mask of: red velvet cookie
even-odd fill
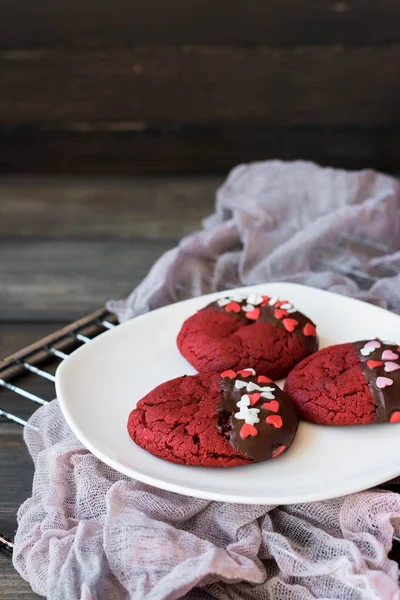
[[[134,442],[152,454],[167,461],[189,465],[211,467],[227,467],[250,464],[279,456],[289,447],[295,436],[298,425],[298,417],[290,399],[268,378],[256,375],[254,370],[249,368],[237,373],[232,370],[219,374],[213,373],[201,373],[197,375],[179,377],[161,384],[139,401],[135,409],[130,413],[128,421],[128,432]]]
[[[240,295],[221,299],[212,303],[186,320],[181,329],[177,339],[177,344],[181,353],[197,370],[219,372],[228,369],[241,370],[248,364],[252,364],[259,374],[263,374],[273,379],[283,377],[299,362],[318,348],[318,341],[315,324],[311,320],[301,313],[288,301],[252,293],[248,296]]]
[[[306,420],[316,423],[330,425],[350,425],[400,421],[400,348],[396,345],[375,339],[332,346],[324,349],[308,357],[295,367],[288,376],[284,388],[295,404],[301,417]]]

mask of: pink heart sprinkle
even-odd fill
[[[386,362],[384,368],[385,372],[392,372],[396,371],[400,369],[400,365],[397,364],[393,362]]]
[[[376,340],[372,340],[372,341],[367,342],[364,347],[367,348],[371,348],[376,349],[381,347],[381,343]]]
[[[382,354],[382,360],[396,360],[399,358],[398,355],[393,352],[389,349],[387,350],[385,350]]]
[[[383,389],[384,388],[392,385],[394,381],[386,377],[378,377],[376,380],[376,384],[379,389]]]

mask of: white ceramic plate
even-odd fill
[[[127,475],[160,488],[201,498],[240,503],[286,504],[327,499],[362,490],[386,481],[400,474],[400,423],[353,427],[326,427],[301,423],[293,446],[278,459],[250,466],[222,469],[183,466],[170,463],[152,456],[133,443],[126,431],[127,418],[137,401],[158,384],[184,374],[194,374],[194,370],[178,352],[175,341],[183,321],[197,310],[224,294],[218,293],[178,303],[138,317],[103,334],[74,352],[58,368],[56,380],[57,393],[63,414],[74,433],[89,450],[108,465]],[[385,340],[400,342],[400,317],[382,309],[353,299],[308,287],[284,283],[275,283],[242,288],[237,291],[255,291],[288,299],[318,325],[320,347],[378,336]]]

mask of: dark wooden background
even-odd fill
[[[400,0],[167,0],[82,0],[76,1],[20,0],[3,4],[0,27],[0,172],[111,174],[196,173],[224,172],[238,162],[272,157],[313,159],[323,164],[350,167],[373,167],[398,172],[400,151]]]

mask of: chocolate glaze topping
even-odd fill
[[[263,306],[259,305],[255,307],[260,309],[260,316],[255,320],[246,318],[246,313],[242,309],[239,313],[233,312],[228,312],[225,306],[220,306],[217,301],[206,306],[205,308],[212,308],[244,322],[249,325],[258,322],[267,323],[279,329],[285,330],[283,318],[278,318],[274,315],[277,306],[268,304]],[[306,347],[310,354],[318,350],[318,337],[315,335],[304,335],[304,327],[309,324],[315,327],[313,321],[300,312],[296,310],[286,315],[286,318],[293,319],[298,322],[292,333],[298,337],[304,347]],[[248,304],[248,298],[235,300],[239,304],[241,309]]]
[[[277,456],[285,451],[293,441],[298,427],[298,416],[290,399],[280,388],[273,383],[258,382],[257,376],[244,377],[237,373],[235,378],[221,377],[221,388],[223,392],[223,398],[217,407],[218,416],[218,429],[227,439],[234,448],[255,462],[266,460]],[[244,437],[241,433],[246,420],[234,416],[242,410],[236,405],[244,397],[263,392],[256,389],[248,391],[246,386],[239,390],[235,385],[235,381],[242,381],[247,384],[251,383],[262,388],[273,388],[272,392],[264,392],[274,396],[274,398],[265,398],[261,396],[249,409],[258,409],[259,422],[254,424],[257,434]],[[263,406],[269,404],[270,408]]]
[[[374,340],[366,340],[354,343],[353,345],[360,360],[363,373],[369,385],[370,391],[376,406],[376,414],[374,422],[379,423],[394,420],[398,421],[400,416],[400,369],[392,371],[393,365],[400,365],[400,349],[397,344],[384,342],[378,339]],[[381,344],[378,348],[370,348],[371,352],[365,348],[367,344],[371,344],[371,341]],[[386,358],[385,351],[393,353],[393,357]],[[394,382],[390,385],[384,385],[390,381]],[[386,386],[379,388],[378,383]]]

